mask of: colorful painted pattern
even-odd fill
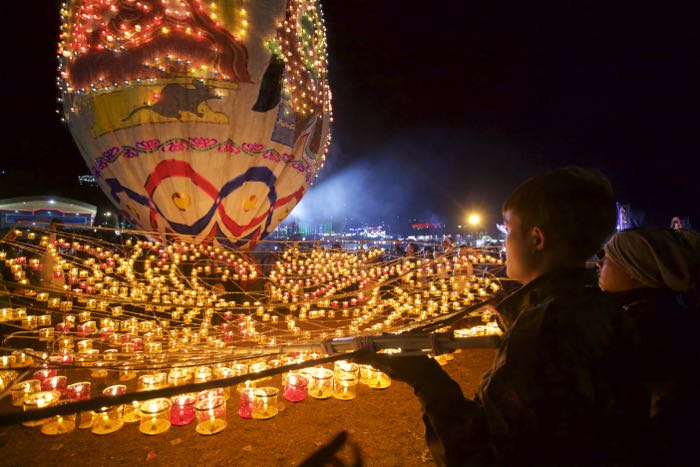
[[[239,144],[230,139],[220,142],[216,138],[202,137],[192,137],[188,138],[174,138],[164,141],[157,139],[141,140],[131,145],[115,146],[103,152],[101,156],[95,159],[95,164],[91,169],[95,177],[101,177],[103,170],[122,156],[128,160],[142,155],[166,153],[173,153],[190,151],[199,152],[216,152],[224,154],[236,155],[259,156],[275,163],[283,163],[290,166],[301,173],[309,174],[312,170],[311,165],[302,160],[294,160],[291,154],[284,152],[280,154],[276,149],[266,148],[263,144],[246,142]]]
[[[214,216],[218,215],[223,224],[234,237],[240,238],[247,232],[258,227],[245,241],[255,241],[269,234],[273,214],[275,210],[291,202],[298,203],[305,191],[301,186],[296,192],[279,198],[275,186],[277,179],[273,172],[267,167],[251,167],[244,173],[230,180],[220,188],[215,187],[206,177],[196,171],[186,161],[166,160],[159,163],[149,175],[144,186],[147,195],[137,193],[123,186],[117,179],[110,178],[105,180],[110,188],[109,194],[116,203],[120,205],[119,194],[123,193],[131,200],[150,209],[150,227],[156,231],[161,230],[157,218],[162,217],[167,223],[167,230],[178,234],[197,235],[210,223]],[[164,212],[154,201],[154,193],[163,181],[173,177],[180,177],[189,179],[212,201],[212,205],[202,217],[189,224],[178,223],[167,218]],[[267,210],[261,213],[243,225],[237,222],[226,212],[223,201],[247,182],[259,182],[265,184],[269,190],[267,196],[269,205]],[[264,226],[260,225],[265,221]]]

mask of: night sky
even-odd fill
[[[689,216],[696,226],[700,223],[698,153],[700,66],[698,56],[697,9],[691,10],[691,2],[638,2],[588,1],[504,2],[482,1],[422,2],[422,9],[407,1],[333,0],[324,2],[335,122],[330,158],[317,183],[318,190],[341,174],[361,167],[365,181],[356,185],[386,208],[376,213],[443,218],[447,223],[460,223],[466,209],[483,209],[491,223],[498,221],[500,202],[523,178],[557,167],[574,164],[602,170],[611,179],[619,200],[646,214],[647,223],[666,227],[673,215]],[[2,75],[3,106],[1,197],[53,193],[106,204],[103,194],[76,189],[75,177],[88,171],[69,134],[56,115],[56,49],[59,1],[2,2],[4,59]],[[20,32],[10,31],[10,23],[24,25]]]

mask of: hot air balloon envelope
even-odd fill
[[[59,79],[64,115],[83,156],[102,189],[130,222],[139,228],[178,238],[186,236],[197,243],[214,239],[228,246],[246,246],[268,235],[297,204],[323,163],[328,148],[331,107],[326,72],[327,57],[325,33],[319,2],[312,0],[73,0],[63,5]]]

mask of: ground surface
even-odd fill
[[[58,437],[46,437],[37,429],[20,426],[0,427],[0,464],[6,466],[51,465],[91,466],[100,465],[165,465],[172,466],[205,465],[296,465],[341,430],[348,430],[352,441],[360,445],[365,465],[396,466],[433,465],[427,458],[419,406],[410,388],[402,383],[394,382],[389,389],[378,391],[360,385],[358,397],[351,401],[309,399],[299,404],[286,404],[285,409],[274,418],[265,421],[240,419],[237,414],[237,402],[232,397],[228,412],[228,427],[217,435],[205,437],[197,434],[193,424],[173,428],[161,435],[149,437],[140,433],[137,424],[126,425],[118,432],[104,436],[92,435],[89,430],[80,430]],[[468,397],[474,394],[481,374],[489,367],[495,350],[469,350],[458,354],[444,367],[461,386]],[[344,458],[348,461],[353,458],[345,449]],[[273,385],[281,385],[278,376]]]

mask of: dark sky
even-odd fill
[[[393,194],[398,183],[410,196],[411,207],[397,206],[402,212],[430,210],[456,223],[466,208],[479,207],[496,218],[500,202],[517,183],[528,176],[561,166],[576,164],[598,169],[609,175],[620,200],[646,212],[648,222],[665,226],[673,215],[690,216],[696,225],[700,224],[698,154],[700,65],[698,56],[697,9],[688,2],[545,1],[537,2],[503,2],[485,1],[423,2],[420,9],[411,2],[387,0],[329,0],[323,3],[330,51],[331,84],[334,95],[334,143],[329,162],[318,183],[360,163],[382,168],[375,184]],[[2,179],[1,196],[50,193],[75,195],[67,185],[87,169],[68,133],[56,116],[55,55],[58,26],[57,1],[3,2],[0,11],[4,20],[27,26],[19,33],[4,29],[2,168],[8,172]]]

